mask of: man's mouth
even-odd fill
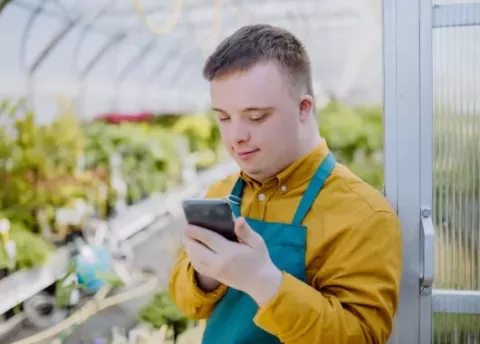
[[[259,150],[260,149],[254,149],[256,150],[240,151],[236,151],[236,154],[240,159],[245,160],[251,157],[256,154]]]

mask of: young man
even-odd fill
[[[218,123],[224,145],[241,168],[240,174],[229,177],[212,186],[205,197],[228,198],[237,217],[235,231],[241,243],[230,242],[210,230],[188,225],[184,233],[184,249],[171,274],[170,290],[176,304],[191,319],[208,319],[202,343],[214,343],[361,344],[386,343],[392,331],[392,319],[397,309],[401,271],[401,234],[398,218],[383,196],[335,160],[317,129],[309,59],[303,45],[289,32],[267,25],[254,25],[241,28],[221,43],[205,63],[204,76],[209,80],[213,108],[218,115]]]

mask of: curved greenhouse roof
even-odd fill
[[[54,115],[59,99],[74,100],[79,113],[87,119],[106,112],[149,112],[156,113],[201,111],[209,106],[208,87],[201,75],[201,68],[206,57],[220,40],[244,24],[265,22],[287,28],[304,41],[311,56],[317,99],[321,102],[332,95],[348,103],[381,103],[383,95],[382,30],[381,0],[361,0],[353,2],[348,0],[241,0],[171,0],[167,1],[137,0],[2,0],[6,5],[0,15],[0,98],[26,95],[42,119],[47,120]],[[453,46],[461,50],[475,49],[480,59],[480,46],[472,44],[480,35],[479,27],[437,28],[434,33],[435,91],[444,103],[455,102],[455,95],[448,91],[452,83],[464,89],[461,102],[474,104],[476,92],[480,89],[480,78],[475,77],[476,59],[452,61],[445,49]],[[440,23],[451,20],[438,12],[436,19]]]
[[[266,22],[289,29],[305,42],[312,59],[316,91],[321,100],[327,93],[352,102],[380,102],[382,82],[381,49],[381,25],[380,2],[368,0],[352,2],[347,0],[279,0],[251,1],[193,0],[163,1],[139,0],[98,0],[92,1],[56,0],[12,0],[0,14],[0,43],[3,48],[0,57],[0,97],[30,94],[34,107],[45,116],[54,112],[58,97],[77,99],[80,112],[88,118],[106,111],[123,111],[180,112],[202,110],[208,106],[208,88],[201,75],[202,64],[208,54],[220,40],[241,26],[249,23]]]

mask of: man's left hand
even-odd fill
[[[188,226],[185,232],[185,245],[189,245],[189,260],[198,273],[212,278],[228,286],[242,291],[250,295],[260,306],[266,303],[276,295],[282,282],[283,274],[274,264],[271,260],[263,238],[248,225],[244,218],[238,218],[235,222],[235,231],[240,243],[233,242],[212,231],[196,226]]]

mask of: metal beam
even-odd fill
[[[125,66],[119,73],[116,79],[116,86],[120,85],[130,74],[135,68],[139,66],[142,60],[146,57],[148,53],[156,47],[158,38],[154,38],[141,49],[139,51]]]
[[[26,71],[29,69],[26,56],[27,46],[33,26],[39,15],[43,12],[44,4],[51,0],[42,0],[35,8],[31,13],[28,20],[24,30],[22,34],[20,49],[20,59],[19,57],[20,68]]]
[[[433,5],[433,28],[450,28],[455,27],[476,26],[480,26],[480,3],[463,3],[443,5]]]
[[[72,60],[72,72],[77,75],[78,72],[78,61],[80,54],[80,50],[87,35],[93,28],[95,23],[103,17],[114,4],[116,0],[112,0],[103,8],[90,20],[84,26],[77,42],[74,49],[74,57]]]
[[[87,76],[88,76],[95,66],[107,52],[125,39],[127,35],[123,32],[113,36],[102,45],[102,46],[90,61],[86,65],[81,71],[79,77],[82,82]]]
[[[142,87],[142,91],[140,92],[139,97],[137,101],[140,107],[141,106],[145,98],[149,94],[149,90],[162,72],[165,68],[167,61],[168,61],[174,58],[178,51],[177,49],[178,45],[171,43],[168,46],[168,50],[162,56],[159,61],[154,67],[145,81],[140,86]]]
[[[421,117],[431,115],[430,80],[422,80],[428,77],[431,66],[428,60],[431,50],[428,31],[432,31],[429,19],[431,15],[431,2],[427,0],[383,0],[384,93],[385,163],[385,195],[397,212],[401,222],[403,250],[403,267],[399,306],[395,319],[393,333],[388,343],[393,344],[422,344],[431,343],[431,311],[429,304],[431,300],[431,294],[421,294],[420,277],[425,270],[422,266],[425,262],[421,242],[421,208],[432,208],[430,184],[428,180],[431,166],[425,166],[433,163],[431,154],[430,130],[425,135],[421,132],[428,126],[430,120]]]
[[[20,8],[29,12],[34,12],[37,8],[41,6],[42,8],[42,14],[50,16],[53,16],[58,17],[54,11],[52,11],[48,8],[43,7],[41,4],[35,4],[30,1],[26,0],[27,1],[20,0],[16,0],[11,2],[11,5]]]
[[[41,64],[49,55],[54,49],[68,34],[75,26],[80,20],[76,18],[76,20],[71,21],[64,26],[50,41],[38,55],[34,61],[31,65],[29,69],[29,74],[33,76]]]
[[[442,290],[434,289],[433,294],[433,313],[444,313],[467,314],[480,314],[480,290],[471,290],[467,291],[457,290]]]
[[[145,89],[149,88],[159,77],[165,69],[167,62],[173,59],[178,53],[177,46],[173,44],[169,44],[169,50],[164,54],[162,59],[159,62],[154,68],[147,79],[145,83]]]
[[[195,47],[187,53],[180,56],[175,60],[177,60],[176,67],[170,78],[168,78],[165,84],[165,80],[162,80],[162,84],[165,85],[171,85],[175,83],[183,74],[185,70],[189,69],[185,67],[191,64],[187,62],[193,58],[198,57],[198,51]]]
[[[433,128],[433,62],[432,23],[432,0],[416,0],[419,8],[419,26],[418,30],[419,40],[419,82],[419,111],[418,115],[420,142],[419,150],[420,156],[419,166],[420,186],[420,204],[421,208],[418,215],[421,219],[420,234],[420,262],[421,266],[420,287],[420,305],[419,309],[420,325],[419,343],[431,343],[433,326],[432,311],[432,288],[434,280],[435,242],[434,224],[432,220],[433,198],[433,162],[434,158],[433,143],[434,139]],[[406,164],[402,162],[400,169],[405,168]]]

